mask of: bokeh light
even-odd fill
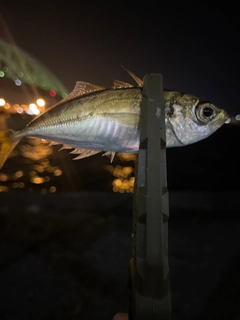
[[[37,105],[41,107],[45,106],[45,101],[44,100],[40,98],[41,99],[39,99],[36,101]]]
[[[31,103],[29,106],[28,110],[27,111],[28,114],[36,115],[40,114],[40,112],[36,105],[37,104]]]
[[[5,103],[4,106],[5,109],[10,109],[10,104],[9,103]]]
[[[19,86],[22,84],[21,80],[17,79],[16,78],[15,83],[18,87]]]
[[[56,92],[54,90],[50,90],[49,94],[51,97],[55,97],[56,96]]]
[[[106,167],[107,171],[111,173],[114,178],[115,178],[112,183],[113,190],[114,192],[125,193],[133,193],[134,191],[134,184],[135,180],[134,173],[134,163],[136,159],[136,155],[132,154],[118,154],[117,157],[118,158],[125,162],[129,161],[133,161],[133,165],[132,166],[128,165],[119,165],[119,164],[115,166],[113,164],[109,165]]]
[[[5,104],[5,100],[2,98],[0,98],[0,106],[4,106]]]
[[[55,186],[51,186],[49,189],[50,192],[53,193],[57,191],[55,190],[57,190]]]

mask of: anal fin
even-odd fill
[[[102,151],[91,150],[85,149],[77,149],[77,148],[75,149],[68,154],[77,154],[79,155],[71,160],[77,160],[82,159],[87,157],[92,156]]]
[[[64,145],[57,151],[61,151],[65,149],[72,149],[74,148],[68,145]]]
[[[111,164],[115,156],[116,152],[108,151],[106,152],[101,156],[108,156],[110,160]]]

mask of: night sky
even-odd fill
[[[121,64],[142,78],[147,73],[159,73],[163,75],[165,88],[190,93],[210,101],[227,110],[232,116],[239,112],[239,40],[240,36],[239,17],[239,11],[236,7],[217,1],[197,1],[189,3],[181,0],[178,4],[167,1],[158,2],[154,5],[148,3],[120,1],[105,2],[77,1],[46,2],[26,1],[14,2],[10,0],[0,5],[1,20],[0,37],[11,42],[11,36],[18,45],[45,65],[71,90],[77,80],[86,81],[109,87],[114,79],[132,81],[125,71],[121,68]],[[8,28],[3,26],[3,17]]]

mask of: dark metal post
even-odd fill
[[[141,105],[140,128],[140,145],[135,174],[134,210],[133,217],[133,257],[130,261],[130,302],[129,317],[133,320],[145,320],[154,319],[169,320],[171,316],[170,289],[169,284],[168,249],[168,220],[169,216],[167,183],[166,172],[166,154],[165,107],[163,91],[162,76],[159,74],[152,74],[144,76],[143,94],[143,99]]]

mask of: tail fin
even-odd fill
[[[7,130],[0,132],[0,170],[4,164],[11,153],[20,140],[20,139],[17,140],[12,138],[14,138],[14,131],[10,130]]]

